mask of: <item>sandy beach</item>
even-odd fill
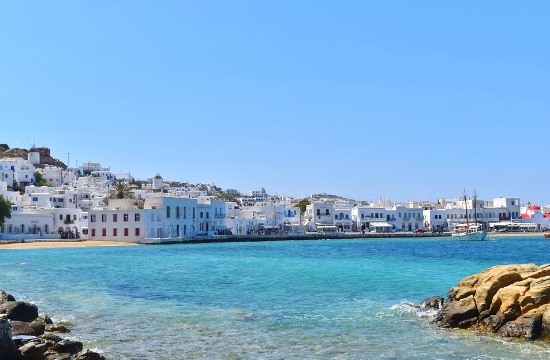
[[[488,237],[492,238],[507,237],[543,237],[545,232],[510,232],[502,233],[494,232],[490,232],[489,234],[488,232]]]
[[[91,241],[58,241],[36,242],[14,243],[2,243],[0,240],[0,250],[5,249],[24,249],[49,248],[58,248],[81,247],[108,246],[134,246],[138,244],[128,242],[112,241]]]

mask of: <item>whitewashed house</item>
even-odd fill
[[[197,199],[166,197],[149,197],[142,201],[109,199],[109,209],[93,209],[89,211],[89,238],[97,240],[112,240],[137,242],[147,239],[183,240],[193,236],[207,235],[211,236],[226,232],[225,221],[225,202],[220,200],[213,200],[209,203],[198,204]]]
[[[351,232],[353,227],[352,210],[351,208],[334,208],[333,215],[334,213],[334,225],[338,228],[339,232]]]
[[[20,158],[7,158],[3,159],[0,159],[0,179],[8,183],[8,186],[12,187],[25,186],[29,185],[35,182],[34,174],[35,170],[34,165],[28,160]]]

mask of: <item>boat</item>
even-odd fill
[[[452,237],[455,237],[460,240],[466,240],[481,241],[487,239],[487,232],[483,231],[481,225],[477,225],[477,198],[474,191],[473,203],[475,224],[471,225],[469,224],[468,215],[467,197],[464,194],[463,201],[464,199],[465,208],[466,226],[460,226],[451,233]]]

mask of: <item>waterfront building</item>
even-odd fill
[[[521,218],[524,223],[535,224],[537,230],[546,230],[550,229],[550,213],[544,213],[541,207],[537,205],[528,205],[521,208]]]
[[[304,217],[304,221],[308,231],[317,231],[317,228],[321,227],[330,226],[334,226],[333,215],[333,205],[328,203],[320,202],[316,201],[306,206],[306,211]]]
[[[11,218],[5,219],[5,223],[0,229],[0,238],[3,239],[22,241],[30,239],[76,239],[81,238],[83,233],[82,214],[81,209],[24,207],[19,205],[12,205]]]
[[[387,215],[388,222],[392,224],[397,231],[410,232],[415,230],[424,228],[424,224],[423,209],[418,207],[407,207],[399,205],[387,211]]]
[[[488,230],[492,228],[492,223],[507,221],[521,221],[520,210],[520,198],[499,197],[491,201],[475,200],[475,210],[473,199],[458,199],[447,202],[446,215],[449,229],[451,230],[467,223],[472,223],[476,222],[481,225],[483,229]]]
[[[442,232],[448,230],[448,225],[446,213],[446,209],[424,209],[423,212],[424,228],[430,231],[435,232]]]
[[[195,236],[210,236],[227,233],[225,222],[225,202],[220,200],[212,200],[208,202],[199,203],[196,199],[169,197],[148,197],[144,200],[126,199],[109,199],[108,209],[93,209],[89,211],[89,238],[97,240],[141,241],[145,239],[153,239],[183,240]]]

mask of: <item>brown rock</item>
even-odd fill
[[[43,355],[45,355],[44,359],[47,360],[71,360],[72,358],[72,354],[68,353],[56,353],[48,352]]]
[[[541,335],[546,339],[550,339],[550,306],[547,306],[544,312],[543,311],[542,322],[542,331]]]
[[[13,335],[29,335],[38,336],[44,334],[45,328],[45,324],[41,321],[35,321],[30,322],[16,321],[11,321]]]
[[[455,328],[468,328],[475,324],[480,331],[495,332],[502,336],[533,340],[543,334],[550,339],[550,264],[539,266],[532,264],[514,264],[492,267],[481,272],[467,277],[460,281],[457,287],[451,288],[448,294],[448,298],[443,307],[436,316],[434,322],[437,326]]]
[[[450,301],[446,302],[435,318],[434,323],[441,327],[462,328],[467,328],[476,323],[478,315],[477,309],[473,295],[457,301]]]
[[[63,339],[52,347],[51,351],[57,353],[65,353],[76,354],[82,351],[84,345],[80,342],[67,339]]]
[[[0,304],[0,314],[6,314],[8,319],[12,320],[21,321],[32,321],[38,317],[38,310],[36,305],[21,301],[8,301]]]
[[[100,354],[92,351],[88,349],[86,349],[86,350],[76,355],[75,360],[106,360],[106,358]]]
[[[56,325],[52,325],[46,326],[46,327],[45,331],[50,332],[66,333],[70,332],[70,329],[67,327],[63,325],[59,324],[54,324]]]
[[[538,338],[541,334],[542,330],[542,314],[535,314],[533,315],[528,315],[522,316],[515,320],[506,323],[498,330],[498,334],[505,337],[510,337],[521,338],[529,340],[533,340]]]
[[[1,290],[0,291],[0,304],[3,303],[10,301],[15,301],[15,299],[12,295],[5,292]]]
[[[479,273],[478,282],[475,282],[475,293],[474,297],[477,308],[480,313],[488,309],[491,305],[494,295],[502,288],[524,279],[522,273],[534,272],[539,268],[532,264],[520,265],[496,266]]]
[[[479,321],[479,326],[480,330],[482,330],[490,332],[497,332],[500,327],[502,324],[502,318],[496,315],[491,315]]]
[[[43,354],[47,351],[48,347],[49,346],[45,343],[34,342],[30,342],[18,348],[21,354],[21,359],[26,360],[40,360]]]
[[[435,296],[423,300],[421,303],[420,308],[427,309],[441,309],[443,305],[444,301],[444,298],[439,296]]]
[[[538,278],[531,280],[529,290],[525,292],[523,296],[518,299],[519,304],[521,307],[522,313],[525,313],[529,311],[542,305],[547,304],[550,300],[550,276]]]

